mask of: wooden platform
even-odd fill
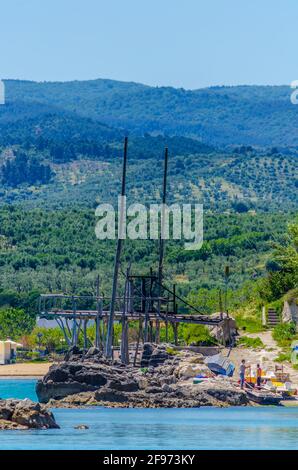
[[[206,315],[207,316],[200,315],[176,314],[172,312],[166,313],[160,313],[159,315],[155,312],[147,312],[147,318],[151,321],[156,320],[167,321],[173,323],[188,323],[210,325],[219,325],[225,320],[222,318],[212,318]],[[75,312],[72,310],[65,310],[55,309],[57,310],[40,311],[40,318],[54,319],[58,317],[70,320],[95,320],[99,317],[102,319],[108,318],[109,314],[109,310],[104,310],[99,314],[94,310],[76,310]],[[143,318],[145,318],[145,312],[135,312],[126,314],[125,315],[126,320],[131,321],[138,321]],[[115,320],[120,322],[123,318],[123,312],[117,311],[115,313]]]

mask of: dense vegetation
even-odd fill
[[[45,184],[50,182],[53,173],[49,165],[46,165],[40,162],[36,157],[30,158],[24,153],[19,152],[17,155],[10,159],[7,159],[3,164],[1,168],[1,182],[8,186],[17,187],[23,183],[31,184]]]
[[[203,203],[205,208],[214,211],[230,210],[238,212],[280,210],[282,205],[283,211],[295,209],[297,205],[298,194],[297,187],[298,175],[295,155],[266,154],[261,152],[235,153],[228,153],[215,152],[191,154],[177,154],[173,151],[190,152],[188,140],[179,146],[174,138],[167,143],[175,142],[170,149],[168,191],[168,201],[186,203],[190,202]],[[16,146],[6,147],[0,153],[0,172],[2,163],[2,180],[4,187],[0,192],[0,203],[25,203],[32,208],[38,206],[56,208],[75,206],[93,207],[99,202],[116,202],[120,189],[119,182],[121,174],[120,146],[116,151],[117,158],[106,156],[112,150],[106,150],[105,155],[97,158],[87,155],[76,154],[76,143],[55,144],[54,146],[42,148],[32,146],[28,148]],[[152,143],[152,150],[143,158],[133,152],[141,152],[141,142],[135,147],[136,140],[130,140],[127,180],[127,192],[129,200],[143,203],[160,202],[163,164],[162,159],[163,147],[167,139],[157,139],[156,154]],[[20,157],[10,160],[13,154],[21,154],[26,161],[24,165]],[[84,150],[80,143],[80,151]],[[74,159],[69,159],[69,153]]]
[[[61,211],[35,209],[29,210],[9,206],[0,210],[0,286],[0,305],[8,305],[24,308],[35,303],[37,292],[94,293],[96,274],[100,275],[103,290],[108,294],[111,287],[110,282],[114,257],[115,241],[98,241],[94,232],[96,221],[94,211],[85,209],[59,210]],[[245,214],[207,215],[205,219],[204,242],[202,249],[198,251],[185,251],[183,241],[169,241],[166,246],[165,275],[168,283],[177,282],[180,294],[187,296],[196,291],[194,302],[205,312],[212,312],[218,305],[218,289],[223,288],[224,266],[228,264],[232,268],[229,283],[231,289],[239,288],[246,282],[260,278],[265,272],[266,263],[270,261],[273,240],[282,241],[288,217],[281,214],[263,214],[257,215],[246,213]],[[151,265],[155,270],[157,266],[157,243],[149,240],[128,241],[124,242],[123,268],[130,258],[134,272],[141,273],[148,271]]]

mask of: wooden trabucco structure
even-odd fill
[[[165,326],[165,341],[169,341],[169,326],[173,329],[175,344],[178,344],[178,328],[180,323],[187,323],[220,326],[227,320],[221,315],[215,318],[202,314],[194,307],[177,295],[175,285],[170,289],[163,285],[159,286],[158,277],[151,273],[146,276],[135,276],[125,273],[125,282],[123,295],[116,298],[114,317],[114,322],[122,324],[122,333],[120,345],[120,356],[124,363],[129,363],[129,351],[128,336],[129,322],[138,322],[138,337],[134,348],[136,358],[143,342],[154,342],[159,343],[160,325]],[[93,345],[104,352],[107,336],[107,324],[110,312],[110,303],[111,299],[102,295],[84,296],[57,294],[46,294],[40,296],[40,318],[55,320],[63,333],[68,348],[77,345],[81,334],[83,337],[84,347],[87,348]],[[88,324],[95,324],[95,342],[88,337],[87,330]]]
[[[175,345],[178,343],[178,328],[180,323],[189,323],[218,326],[222,325],[229,320],[223,318],[223,314],[215,318],[207,316],[181,298],[177,296],[175,286],[171,290],[164,285],[163,270],[165,243],[164,238],[165,208],[167,197],[168,150],[165,147],[162,195],[161,226],[159,238],[159,254],[157,275],[153,275],[152,268],[149,275],[136,276],[130,275],[130,266],[124,274],[125,281],[123,294],[119,296],[118,282],[121,254],[123,242],[122,237],[118,237],[115,255],[111,297],[107,298],[99,294],[99,280],[97,283],[96,296],[82,296],[58,294],[50,294],[42,295],[40,299],[40,318],[54,319],[62,330],[68,347],[77,345],[80,335],[83,334],[85,349],[93,344],[87,333],[88,322],[95,322],[95,346],[102,351],[110,359],[113,354],[113,335],[115,322],[121,322],[122,327],[120,353],[122,362],[129,363],[128,342],[128,336],[129,322],[138,322],[138,334],[135,349],[134,363],[135,363],[141,343],[148,342],[160,342],[160,324],[165,326],[165,340],[168,341],[169,335],[169,325],[173,328]],[[128,138],[126,137],[124,143],[121,196],[126,196],[126,177],[128,146]],[[123,226],[123,210],[120,209],[118,233],[122,234]]]

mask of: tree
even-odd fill
[[[23,310],[10,307],[6,308],[0,308],[0,335],[1,339],[5,339],[8,337],[15,340],[19,339],[23,335],[30,333],[34,327],[35,319],[28,314]]]
[[[26,339],[27,346],[33,349],[37,347],[44,347],[48,352],[53,352],[62,348],[65,346],[65,341],[64,336],[60,328],[48,328],[36,327]]]
[[[262,284],[263,297],[264,297],[271,301],[279,298],[284,295],[284,294],[298,285],[298,217],[293,223],[288,226],[288,230],[287,237],[284,243],[276,245],[273,255],[273,261],[279,266],[279,270],[274,271],[270,270],[271,262],[267,279]]]

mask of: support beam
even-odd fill
[[[76,314],[76,302],[73,296],[72,300],[73,316],[72,333],[72,345],[75,346],[76,346],[77,331]]]
[[[174,339],[174,343],[176,347],[178,344],[178,323],[174,322],[173,325]]]
[[[133,365],[136,366],[138,353],[139,351],[139,347],[141,339],[142,333],[142,318],[140,315],[139,321],[139,325],[137,341],[135,353]]]
[[[129,306],[130,288],[130,283],[129,278],[130,266],[127,270],[125,284],[123,303],[122,326],[121,340],[120,355],[121,360],[124,364],[128,364],[129,363],[128,340],[128,327],[127,314]]]
[[[64,320],[57,317],[55,319],[58,325],[62,331],[66,342],[68,347],[71,347],[71,340],[67,334],[63,321]]]
[[[96,279],[96,297],[97,313],[95,323],[95,346],[97,349],[101,349],[102,345],[101,331],[101,327],[102,307],[102,301],[100,298],[100,283],[99,274]]]
[[[88,347],[87,329],[88,320],[84,320],[83,328],[84,342],[84,349],[86,350]]]

